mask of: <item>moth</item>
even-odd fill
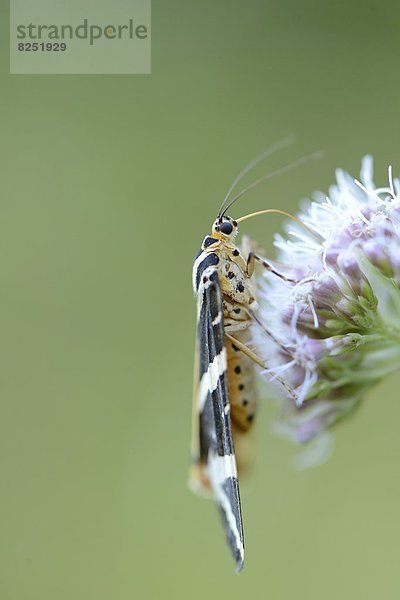
[[[244,539],[238,475],[248,463],[246,440],[254,424],[257,408],[254,367],[269,368],[251,348],[251,328],[253,324],[263,327],[258,318],[256,296],[251,279],[257,262],[275,275],[293,283],[297,283],[275,270],[269,262],[257,254],[240,249],[234,244],[239,223],[254,216],[272,212],[279,213],[299,221],[296,217],[278,209],[267,209],[246,215],[236,220],[226,214],[228,210],[237,199],[254,186],[267,179],[315,156],[308,156],[257,180],[236,195],[229,202],[229,197],[235,185],[253,166],[277,149],[287,144],[289,140],[284,140],[250,162],[232,184],[208,235],[204,239],[193,266],[193,287],[197,302],[197,331],[195,357],[195,372],[191,466],[189,484],[194,491],[213,497],[219,507],[228,543],[238,572],[242,569],[244,560]],[[275,376],[275,380],[285,387],[287,395],[295,399],[295,391],[289,388],[281,378]]]
[[[193,266],[193,287],[197,301],[197,333],[195,357],[195,372],[191,466],[189,484],[192,489],[199,493],[213,496],[219,508],[228,543],[239,573],[244,564],[244,539],[238,473],[247,466],[246,439],[253,426],[257,409],[254,366],[269,368],[251,348],[251,328],[254,323],[263,328],[256,314],[257,303],[251,279],[257,262],[276,275],[290,282],[296,283],[274,269],[268,261],[251,251],[247,253],[237,247],[234,242],[239,223],[251,217],[271,212],[277,212],[298,221],[296,217],[278,209],[267,209],[246,215],[236,220],[225,213],[239,197],[260,182],[309,158],[305,157],[281,169],[261,178],[237,194],[227,203],[234,186],[252,167],[276,149],[289,142],[285,140],[255,159],[242,171],[233,183],[212,226],[211,232],[204,239]],[[274,378],[285,387],[287,394],[295,399],[295,392],[279,377]]]

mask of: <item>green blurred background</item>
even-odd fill
[[[399,3],[392,1],[211,1],[153,1],[153,74],[149,76],[9,76],[8,71],[8,7],[1,5],[0,143],[1,249],[0,600],[65,600],[155,598],[393,599],[400,597],[399,546],[399,376],[376,388],[354,418],[336,429],[336,454],[323,467],[299,473],[290,466],[297,449],[270,434],[274,408],[265,400],[257,425],[258,455],[254,476],[243,492],[247,561],[243,574],[236,576],[213,504],[193,496],[186,488],[190,433],[195,306],[190,281],[192,260],[228,186],[243,164],[265,147],[292,132],[298,142],[265,163],[258,175],[314,150],[324,149],[326,157],[274,180],[243,198],[234,215],[273,206],[295,211],[299,199],[317,189],[327,190],[339,165],[357,175],[362,155],[370,151],[376,158],[377,180],[384,184],[389,162],[399,172]],[[246,222],[246,229],[272,253],[271,235],[281,224],[277,216]]]

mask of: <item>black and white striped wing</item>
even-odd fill
[[[227,376],[227,356],[225,342],[222,299],[217,270],[206,258],[206,265],[197,265],[201,275],[197,279],[198,317],[197,347],[198,359],[198,381],[195,402],[195,416],[198,420],[198,445],[194,462],[198,464],[203,481],[210,486],[215,500],[219,506],[229,545],[235,560],[237,572],[242,569],[244,557],[244,541],[239,490],[235,456],[232,438],[230,410]]]

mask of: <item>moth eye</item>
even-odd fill
[[[220,226],[220,230],[223,234],[228,235],[229,235],[232,233],[233,227],[231,223],[227,221]]]

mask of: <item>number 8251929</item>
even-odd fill
[[[42,43],[34,42],[22,42],[17,44],[18,51],[29,52],[62,52],[66,51],[67,47],[66,42],[40,42]]]

